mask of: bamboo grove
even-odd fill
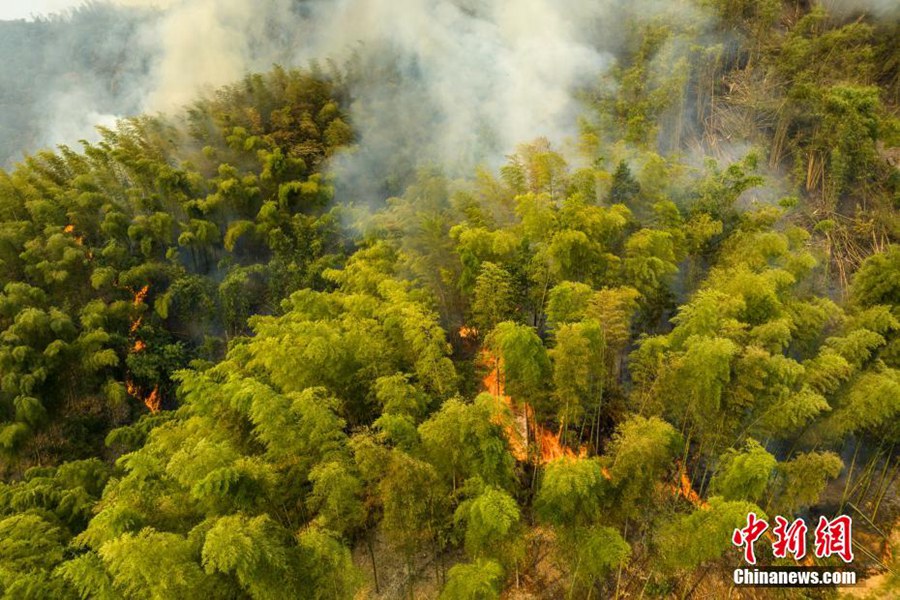
[[[703,3],[731,41],[710,43],[704,30],[658,22],[635,27],[611,81],[585,88],[579,139],[565,151],[543,139],[525,140],[502,165],[451,178],[438,166],[419,166],[396,188],[396,173],[383,173],[385,200],[373,208],[338,194],[331,158],[354,150],[352,81],[367,75],[354,64],[255,74],[198,100],[180,115],[125,118],[95,143],[33,154],[0,177],[0,586],[4,598],[525,598],[726,597],[737,554],[730,537],[748,515],[854,515],[859,569],[882,576],[870,597],[897,594],[897,457],[900,435],[900,249],[898,242],[900,59],[898,23],[838,17],[805,2],[710,2]],[[776,597],[837,597],[828,589]],[[738,156],[729,156],[729,139],[746,141]],[[792,564],[762,552],[765,564]]]

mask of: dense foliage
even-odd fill
[[[3,219],[0,258],[0,351],[2,418],[0,445],[6,453],[14,452],[23,465],[96,454],[108,427],[129,421],[140,398],[154,411],[175,405],[171,374],[194,360],[217,360],[227,340],[244,333],[249,315],[272,312],[287,293],[318,281],[322,270],[344,251],[329,203],[333,189],[320,167],[324,159],[352,136],[328,83],[310,74],[277,70],[266,76],[254,76],[193,106],[181,124],[147,117],[128,120],[80,153],[64,148],[31,156],[13,172],[0,175],[0,215]],[[6,462],[6,469],[22,467]]]
[[[0,467],[0,590],[5,598],[321,598],[386,597],[497,598],[505,589],[543,597],[725,597],[740,555],[730,538],[748,514],[811,518],[853,512],[860,570],[896,569],[891,534],[898,517],[896,444],[900,441],[900,253],[897,226],[898,170],[884,150],[896,146],[899,59],[890,24],[837,18],[792,2],[705,2],[740,41],[728,50],[706,42],[705,31],[658,23],[638,30],[610,85],[589,93],[577,151],[561,154],[543,139],[521,145],[499,170],[452,181],[435,168],[421,168],[402,194],[361,217],[353,198],[335,198],[328,159],[353,142],[348,80],[316,69],[253,75],[194,104],[180,119],[139,117],[102,131],[102,142],[33,155],[0,179]],[[675,151],[735,125],[759,150],[700,164]],[[715,116],[685,123],[687,98]],[[898,583],[889,576],[873,594],[887,597]],[[761,563],[781,563],[759,544]],[[679,67],[661,75],[661,59]],[[776,182],[772,168],[793,173]]]

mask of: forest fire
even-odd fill
[[[540,455],[540,462],[543,464],[563,457],[574,458],[583,458],[587,456],[587,450],[586,446],[582,446],[577,453],[561,442],[561,432],[555,434],[550,430],[535,424],[534,427],[535,437],[539,445]]]
[[[143,303],[148,293],[150,288],[149,284],[142,286],[142,288],[134,293],[133,302],[134,306],[138,306]]]
[[[64,233],[70,234],[74,234],[75,228],[73,224],[69,224],[64,227]],[[74,235],[74,241],[79,245],[83,245],[83,236]],[[91,251],[87,251],[87,255],[89,259],[93,259],[93,255]]]
[[[587,456],[587,449],[583,445],[577,453],[561,442],[561,433],[556,433],[536,423],[532,407],[526,403],[518,403],[506,394],[502,379],[502,361],[486,349],[482,351],[482,362],[491,369],[482,381],[484,388],[501,403],[510,409],[514,419],[514,424],[506,428],[512,454],[518,461],[528,461],[529,430],[536,447],[536,453],[533,458],[542,465],[562,457],[576,458]],[[465,338],[473,332],[477,333],[473,328],[463,327],[460,331],[460,337]]]
[[[900,0],[615,2],[470,0],[430,5],[383,2],[53,1],[0,3],[0,26],[7,34],[0,119],[0,331],[0,589],[15,597],[211,597],[661,600],[900,597],[900,314]]]
[[[518,461],[525,461],[529,459],[528,445],[529,441],[529,429],[537,451],[532,457],[542,465],[561,458],[586,458],[588,451],[585,445],[576,452],[561,441],[561,432],[555,433],[536,422],[532,407],[526,403],[517,403],[506,394],[502,379],[502,359],[493,355],[488,349],[483,349],[481,359],[483,364],[490,369],[482,381],[484,389],[511,411],[515,420],[515,425],[507,427],[507,433],[512,453]],[[709,505],[694,489],[685,468],[677,462],[678,481],[668,486],[670,492],[677,497],[682,497],[696,507],[706,509]],[[461,338],[467,338],[475,330],[463,326],[459,333]],[[608,480],[612,478],[609,468],[603,466],[602,475]]]
[[[150,287],[149,284],[143,286],[141,289],[134,293],[133,300],[133,305],[136,307],[140,306],[144,301],[149,291]],[[140,316],[132,322],[130,329],[130,333],[135,333],[142,323],[142,317]]]
[[[127,392],[132,396],[142,401],[147,408],[154,414],[159,412],[161,404],[161,397],[159,392],[158,385],[153,388],[150,394],[145,397],[142,395],[141,391],[130,378],[127,378],[125,383]]]
[[[159,412],[161,403],[161,398],[159,392],[158,386],[154,386],[153,390],[151,391],[150,395],[143,400],[145,405],[150,411],[151,413],[155,413]]]
[[[493,356],[485,349],[482,354],[483,363],[490,367],[490,371],[482,381],[484,387],[499,403],[508,408],[513,416],[514,422],[505,427],[512,455],[519,461],[525,461],[528,457],[528,433],[527,428],[528,408],[526,404],[522,410],[517,411],[512,398],[506,394],[501,380],[500,365],[500,359]],[[465,337],[461,329],[460,336]]]
[[[709,503],[705,500],[694,490],[690,478],[679,460],[676,464],[678,471],[678,482],[670,484],[667,489],[675,496],[684,498],[696,508],[705,510],[710,507]],[[814,564],[813,556],[808,556],[801,561],[794,561],[798,564],[809,566]],[[774,542],[775,538],[771,530],[767,530],[764,534],[769,541]]]
[[[158,385],[154,386],[149,395],[144,396],[139,388],[130,378],[126,378],[126,390],[132,396],[141,400],[151,413],[155,413],[160,410],[161,400]],[[150,285],[145,285],[139,290],[134,293],[133,304],[136,308],[143,303],[150,289]],[[131,349],[131,353],[136,354],[144,351],[147,346],[143,340],[139,339],[135,339]],[[143,318],[139,316],[131,324],[130,331],[133,335],[140,326]]]
[[[473,339],[477,338],[479,332],[476,328],[467,326],[462,326],[458,332],[460,339]]]
[[[677,483],[672,483],[669,488],[673,495],[682,497],[689,501],[694,506],[700,508],[708,508],[708,503],[700,497],[700,495],[694,490],[690,479],[686,471],[679,461],[676,465],[678,469],[679,478]]]

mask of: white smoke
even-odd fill
[[[262,3],[251,0],[116,0],[117,5],[161,8],[162,14],[148,22],[140,35],[159,46],[147,78],[130,83],[140,95],[142,111],[175,112],[196,97],[199,90],[234,82],[250,70],[266,70],[274,64],[305,66],[312,60],[329,59],[356,67],[351,115],[362,140],[358,152],[341,163],[347,175],[370,179],[370,173],[393,169],[385,161],[389,156],[395,165],[440,164],[450,171],[462,171],[479,162],[496,163],[519,143],[544,135],[557,144],[575,132],[578,107],[573,94],[577,87],[594,83],[613,61],[599,32],[623,6],[609,0],[590,2],[575,0],[434,0],[273,0]],[[51,142],[70,142],[84,119],[60,110],[61,119],[50,119],[49,134],[61,136]],[[81,107],[86,118],[94,108],[84,105],[84,97],[62,98],[59,107]]]
[[[293,53],[291,46],[294,40],[285,39],[284,33],[298,27],[297,17],[291,10],[291,0],[271,0],[261,3],[248,0],[167,0],[163,17],[154,27],[153,32],[162,43],[162,52],[153,71],[153,87],[145,102],[145,110],[175,110],[195,99],[198,89],[233,83],[250,70],[269,69],[273,64],[289,60]],[[140,0],[119,0],[120,3],[141,4]]]
[[[843,15],[859,13],[866,13],[880,19],[896,19],[900,18],[900,0],[822,0],[822,5],[830,12],[834,14]]]
[[[144,109],[172,111],[194,98],[198,89],[232,82],[249,70],[265,70],[275,63],[304,66],[311,60],[331,59],[342,65],[355,56],[357,68],[378,71],[378,76],[361,73],[353,90],[352,120],[361,137],[360,153],[354,160],[390,154],[402,162],[434,162],[454,171],[469,168],[478,161],[495,162],[519,143],[544,135],[558,144],[575,131],[578,108],[573,93],[577,87],[592,84],[612,63],[612,56],[595,34],[622,6],[611,1],[535,0],[330,0],[255,2],[251,0],[168,0],[164,17],[155,28],[164,47],[154,70],[153,86],[145,101]]]
[[[575,132],[579,108],[575,93],[579,88],[596,85],[614,62],[613,56],[627,34],[624,23],[666,15],[672,19],[694,19],[690,1],[559,0],[268,0],[115,0],[117,5],[161,8],[162,13],[149,21],[139,35],[157,46],[146,78],[129,83],[140,96],[141,110],[174,112],[197,96],[198,90],[233,82],[250,70],[266,70],[274,64],[303,67],[311,60],[333,59],[338,65],[350,65],[353,124],[361,139],[358,150],[337,163],[348,175],[363,179],[395,177],[402,181],[405,173],[384,173],[400,165],[438,164],[452,173],[470,169],[476,163],[496,164],[518,144],[543,136],[559,147]],[[64,138],[47,141],[66,142],[84,120],[65,114],[64,122],[71,124]],[[85,117],[98,110],[79,101],[63,101],[61,105],[81,108]],[[63,129],[54,125],[51,130],[55,136]]]
[[[448,0],[342,0],[313,4],[313,42],[306,50],[308,56],[343,56],[354,50],[377,62],[379,56],[395,56],[402,84],[374,85],[359,95],[354,111],[363,141],[411,127],[418,140],[418,152],[446,166],[490,157],[495,151],[510,152],[516,144],[542,135],[558,141],[574,130],[577,106],[573,96],[576,87],[594,81],[612,62],[611,56],[588,41],[589,25],[603,14],[604,4],[545,0],[455,2]],[[378,114],[386,108],[391,120],[388,124]]]

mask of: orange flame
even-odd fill
[[[529,459],[528,445],[530,429],[533,435],[537,453],[533,458],[540,464],[545,464],[561,457],[580,458],[587,456],[587,448],[583,445],[577,453],[561,442],[561,432],[555,433],[537,423],[531,406],[526,403],[519,403],[506,394],[502,379],[502,360],[484,349],[481,356],[482,363],[491,369],[482,381],[483,387],[513,414],[514,422],[505,429],[510,446],[511,452],[516,459],[523,462]],[[465,338],[471,335],[477,335],[477,329],[463,326],[460,330],[460,337]],[[604,469],[604,476],[609,478],[609,473]]]
[[[159,412],[161,403],[161,398],[159,393],[158,386],[154,386],[154,387],[150,395],[145,399],[144,398],[144,403],[151,413],[155,413]]]
[[[691,481],[685,470],[678,461],[677,465],[679,469],[679,480],[678,484],[671,484],[670,489],[674,495],[682,497],[689,501],[695,508],[706,509],[709,507],[709,503],[700,497],[698,493],[693,489]],[[815,564],[811,556],[807,556],[803,561],[794,561],[804,565],[809,566]],[[775,542],[776,539],[770,528],[763,534],[770,542]]]
[[[478,334],[478,330],[476,328],[467,326],[462,326],[459,330],[459,338],[464,339],[477,338]]]
[[[678,481],[671,483],[668,487],[669,491],[675,496],[684,498],[694,506],[700,508],[708,508],[708,503],[700,497],[700,495],[693,489],[691,481],[684,467],[682,466],[680,461],[676,461],[676,465],[678,472]]]
[[[680,475],[680,495],[688,500],[692,504],[704,508],[708,507],[708,503],[700,497],[698,493],[693,489],[692,484],[685,470],[682,468]]]
[[[142,401],[152,414],[159,412],[161,405],[161,396],[159,393],[158,385],[154,387],[150,394],[146,398],[142,397],[140,390],[133,382],[130,378],[127,378],[125,383],[127,392],[134,397]]]
[[[142,397],[141,391],[133,382],[130,378],[126,378],[126,388],[129,394],[142,401],[145,405],[153,414],[160,410],[161,402],[161,398],[157,384],[150,393],[147,397]],[[136,308],[143,303],[150,289],[150,285],[145,285],[139,290],[134,293],[133,304]],[[132,353],[138,353],[144,351],[147,347],[145,342],[140,339],[136,339],[133,344],[132,349]],[[143,318],[139,315],[132,323],[130,329],[130,333],[134,334],[140,326]]]
[[[144,286],[139,290],[134,293],[133,300],[133,304],[136,308],[143,303],[149,291],[150,287],[149,284]],[[142,317],[139,316],[136,320],[132,322],[130,329],[130,333],[135,333],[142,323]]]
[[[679,472],[679,480],[677,484],[673,483],[669,486],[669,490],[677,497],[682,497],[689,501],[693,506],[704,510],[709,508],[709,503],[700,497],[698,493],[693,489],[691,481],[687,474],[686,470],[681,465],[680,461],[675,462]],[[810,566],[815,564],[811,554],[801,561],[794,560],[796,563]],[[771,529],[767,529],[764,534],[769,541],[774,543],[776,539]]]
[[[75,226],[73,224],[69,224],[64,227],[64,232],[68,234],[73,234],[75,230]],[[74,241],[79,245],[83,245],[83,236],[75,236]],[[88,258],[92,259],[93,257],[92,253],[88,251]]]
[[[561,442],[561,431],[555,434],[551,431],[539,425],[535,425],[535,437],[539,444],[540,454],[540,463],[544,464],[562,457],[575,458],[583,458],[587,456],[587,448],[583,445],[577,453]]]
[[[482,361],[491,369],[482,381],[487,392],[495,398],[500,406],[505,406],[513,416],[513,423],[507,424],[506,429],[507,438],[509,442],[511,452],[517,460],[524,461],[528,459],[527,444],[527,405],[520,409],[516,406],[511,397],[505,394],[505,390],[501,378],[501,360],[493,356],[485,349],[482,353]],[[498,414],[498,422],[500,418]]]
[[[149,291],[149,284],[143,286],[140,290],[134,293],[134,297],[133,302],[134,306],[140,305],[145,299]]]

